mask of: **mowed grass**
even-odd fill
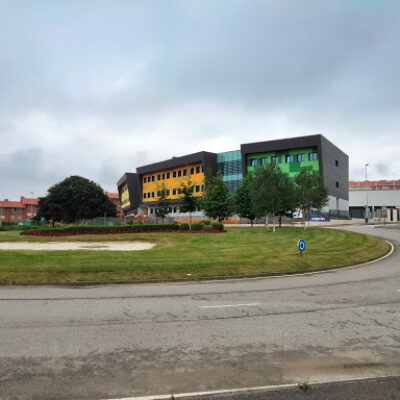
[[[0,241],[18,241],[41,242],[70,241],[98,242],[111,241],[149,241],[157,244],[152,250],[138,251],[16,251],[0,250],[0,283],[56,283],[79,282],[107,282],[181,278],[189,279],[213,276],[245,275],[317,270],[322,268],[342,266],[361,262],[378,257],[388,251],[389,246],[386,242],[378,238],[353,232],[319,228],[279,228],[276,233],[261,227],[255,228],[228,228],[226,233],[216,234],[192,234],[166,233],[103,235],[89,235],[70,237],[49,238],[20,236],[19,232],[0,232]],[[297,248],[298,238],[303,238],[307,245],[305,253],[300,257]]]

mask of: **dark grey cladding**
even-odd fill
[[[329,195],[340,198],[345,200],[349,200],[349,159],[347,155],[322,135],[319,134],[300,137],[282,139],[269,141],[250,143],[241,145],[242,163],[243,174],[246,175],[247,171],[246,164],[248,155],[267,152],[281,151],[305,148],[316,148],[319,155],[319,167],[321,176],[323,176],[325,184],[329,191]]]
[[[117,182],[118,189],[120,200],[121,198],[121,193],[122,187],[126,184],[128,188],[129,197],[130,201],[130,206],[123,208],[124,212],[132,210],[138,207],[141,202],[140,189],[139,175],[136,173],[125,173]]]
[[[206,172],[212,174],[216,174],[217,168],[217,153],[205,152],[203,151],[195,153],[178,157],[174,157],[168,160],[163,161],[151,164],[137,168],[137,173],[141,175],[169,169],[175,168],[189,164],[198,163],[202,163]]]

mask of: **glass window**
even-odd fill
[[[150,208],[150,213],[153,214],[154,209],[152,208]]]
[[[144,198],[145,200],[146,198],[146,194],[145,192],[143,196]]]
[[[176,171],[173,171],[173,177],[176,178]]]
[[[182,172],[180,169],[178,172],[178,177],[181,177]]]
[[[338,167],[339,165],[339,161],[337,160],[335,160],[335,166]]]
[[[280,158],[279,156],[272,156],[271,158],[271,162],[277,164],[279,164]]]
[[[268,162],[268,158],[266,157],[262,157],[261,160],[261,165],[266,165]]]
[[[147,197],[148,198],[150,198],[150,192],[148,192]]]
[[[167,179],[171,178],[170,177],[170,173],[168,171],[167,175]]]
[[[174,214],[175,213],[177,212],[177,208],[175,206],[173,209]]]
[[[192,176],[194,173],[194,168],[191,168],[190,173]]]
[[[156,197],[155,196],[155,193],[153,191],[152,193],[152,198]]]
[[[168,188],[166,191],[166,196],[169,196],[170,195],[170,191]]]
[[[160,197],[160,191],[157,191],[157,197]]]
[[[336,181],[336,188],[339,188],[339,183],[340,182]]]
[[[162,174],[162,178],[164,181],[165,177],[165,173]]]
[[[147,183],[147,177],[144,177],[144,183]]]
[[[176,195],[176,189],[173,189],[173,195]]]
[[[178,188],[177,191],[178,194],[181,194],[181,188]]]
[[[183,171],[183,176],[186,176],[187,175],[187,171],[185,168]]]
[[[258,160],[256,159],[252,159],[251,161],[251,165],[252,167],[256,167],[258,163]]]
[[[204,172],[204,168],[205,167],[201,166],[201,172]]]
[[[152,176],[151,179],[153,183],[155,180],[155,176]]]
[[[286,163],[293,163],[294,159],[294,156],[292,155],[287,155],[286,158]]]
[[[197,192],[200,192],[200,187],[198,184],[195,188],[196,193]]]
[[[200,166],[196,167],[196,173],[200,173],[200,167],[198,167]]]
[[[302,154],[297,154],[297,160],[298,162],[302,162],[305,161],[305,155],[304,153]]]
[[[317,159],[317,153],[315,152],[311,152],[313,153],[309,153],[308,157],[309,161],[316,161]]]
[[[161,176],[159,174],[157,177],[158,182],[161,178]]]

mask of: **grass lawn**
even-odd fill
[[[316,270],[323,268],[347,265],[378,257],[388,251],[388,244],[379,238],[352,232],[319,228],[279,228],[276,233],[261,227],[255,228],[228,228],[227,233],[215,234],[141,233],[114,235],[88,235],[69,237],[38,237],[20,236],[19,232],[0,232],[0,242],[17,241],[34,242],[77,241],[91,242],[102,241],[148,241],[158,244],[151,250],[126,252],[112,251],[18,251],[0,250],[0,283],[49,283],[99,281],[113,281],[204,277]],[[296,243],[300,237],[306,240],[307,248],[305,252],[300,258]]]

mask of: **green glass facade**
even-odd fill
[[[295,149],[284,151],[264,153],[254,154],[248,155],[246,162],[247,172],[253,172],[258,168],[266,164],[270,164],[271,162],[275,162],[279,166],[282,171],[290,177],[295,177],[300,172],[301,168],[307,167],[311,167],[314,172],[319,172],[319,156],[316,149],[309,148],[307,149]]]
[[[242,164],[241,151],[239,150],[217,154],[217,165],[218,171],[222,173],[223,177],[223,181],[230,187],[231,192],[235,192],[238,186],[243,179],[242,168]]]

